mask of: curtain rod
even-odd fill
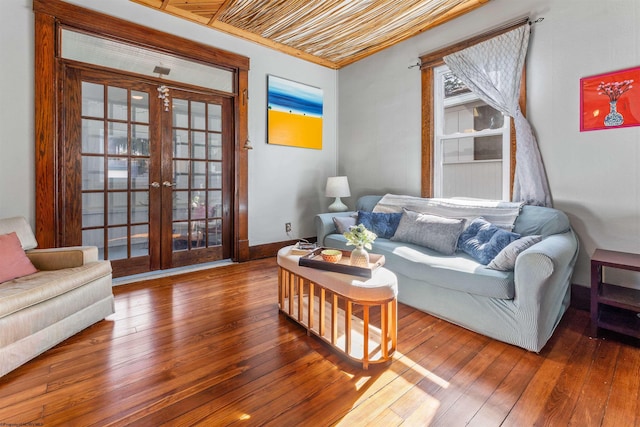
[[[474,45],[527,24],[531,26],[544,20],[543,16],[532,21],[527,17],[525,17],[505,23],[499,26],[487,31],[471,37],[463,41],[446,47],[425,55],[421,55],[417,64],[409,66],[409,68],[418,67],[422,68],[433,65],[435,63],[442,62],[442,58],[448,54]]]
[[[528,16],[527,17],[516,19],[505,23],[499,26],[485,32],[479,34],[473,37],[474,39],[477,38],[493,37],[524,25],[528,24],[531,26],[544,20],[544,17],[540,17],[533,21],[532,22]]]
[[[481,38],[487,36],[491,36],[517,28],[528,23],[531,24],[528,15],[527,17],[521,18],[504,23],[503,24],[492,29],[486,31],[475,37]]]

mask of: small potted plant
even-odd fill
[[[366,249],[372,250],[371,245],[377,237],[377,235],[369,230],[362,224],[358,224],[358,225],[350,227],[349,231],[346,231],[343,235],[347,240],[347,246],[356,246],[351,253],[350,262],[351,265],[368,268],[369,266],[369,255]]]

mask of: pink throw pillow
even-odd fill
[[[16,233],[13,232],[9,234],[0,235],[0,283],[37,272],[37,270],[26,255],[21,245],[21,243]]]

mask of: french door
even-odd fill
[[[64,224],[62,240],[67,245],[83,244],[97,246],[101,258],[111,260],[115,276],[120,276],[229,258],[231,253],[232,237],[231,203],[232,199],[232,152],[233,121],[231,100],[212,93],[198,92],[174,85],[170,86],[114,73],[68,67],[65,74],[64,97],[66,107],[61,151],[63,172],[59,204]]]

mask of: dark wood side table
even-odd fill
[[[597,337],[599,327],[637,338],[640,338],[640,290],[618,285],[603,282],[603,268],[607,267],[640,272],[640,254],[636,254],[598,249],[596,250],[591,258],[591,332],[593,337]]]

